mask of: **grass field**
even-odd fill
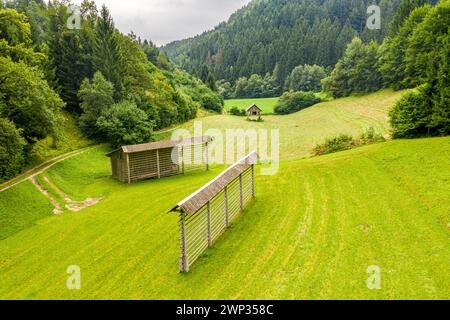
[[[263,98],[241,99],[231,99],[225,100],[225,105],[224,109],[228,112],[232,107],[236,107],[242,110],[245,110],[253,104],[257,104],[258,107],[263,110],[263,114],[274,114],[274,108],[279,99],[278,96],[274,98]]]
[[[318,104],[312,107],[291,115],[279,116],[272,115],[264,116],[264,122],[247,122],[245,117],[219,115],[200,118],[177,127],[188,129],[193,134],[194,121],[202,124],[204,134],[209,129],[219,129],[223,134],[228,129],[278,129],[280,133],[280,148],[281,158],[292,160],[310,156],[312,150],[317,143],[322,143],[326,138],[340,134],[360,135],[365,130],[372,127],[378,132],[388,136],[390,132],[390,127],[388,121],[388,111],[402,95],[404,91],[395,92],[390,90],[385,90],[362,97],[351,97]],[[165,131],[164,134],[157,135],[158,140],[172,136],[170,131]]]
[[[110,179],[105,149],[95,149],[54,166],[47,175],[64,191],[76,197],[106,196],[102,203],[78,213],[53,216],[38,194],[32,194],[27,184],[8,190],[8,204],[20,203],[24,210],[35,215],[33,222],[19,225],[0,244],[0,299],[41,299],[112,299],[116,298],[135,299],[348,299],[450,299],[450,276],[448,272],[450,234],[450,194],[448,190],[450,179],[450,138],[387,142],[318,158],[282,162],[280,174],[273,176],[257,176],[257,197],[237,222],[222,238],[192,269],[189,275],[178,274],[179,238],[177,216],[165,213],[170,207],[215,176],[223,168],[217,167],[207,172],[126,186]],[[82,288],[78,292],[66,289],[66,268],[71,265],[81,266]],[[382,271],[382,290],[371,291],[365,286],[368,265],[379,265]],[[4,217],[15,215],[6,204],[0,207],[3,228]]]
[[[103,197],[100,203],[76,213],[66,211],[60,216],[52,215],[52,204],[29,182],[22,183],[0,194],[0,299],[450,299],[450,276],[448,272],[450,236],[450,160],[450,138],[392,141],[316,158],[299,159],[309,155],[311,148],[326,137],[343,133],[357,135],[370,126],[388,135],[387,109],[401,96],[402,92],[383,91],[364,97],[354,97],[323,103],[290,116],[265,116],[264,123],[251,123],[232,116],[212,116],[201,118],[204,129],[213,128],[280,128],[281,156],[280,171],[276,176],[256,176],[256,199],[217,244],[203,256],[186,276],[178,272],[179,244],[178,220],[176,215],[166,213],[174,205],[217,175],[225,167],[213,166],[211,171],[139,183],[130,186],[111,180],[106,146],[99,146],[59,163],[37,178],[40,183],[45,184],[44,176],[74,200]],[[72,265],[81,266],[82,288],[78,292],[66,289],[67,268]],[[367,266],[376,265],[381,268],[381,290],[370,291],[366,286]],[[158,138],[165,138],[171,132],[164,132]],[[192,128],[192,122],[180,127]]]

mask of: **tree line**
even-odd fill
[[[53,137],[55,147],[61,137],[61,129],[64,124],[63,114],[67,112],[78,119],[79,125],[85,135],[90,138],[110,143],[114,146],[147,142],[151,140],[153,130],[163,128],[194,118],[200,106],[219,112],[223,109],[223,98],[199,79],[174,66],[150,41],[137,38],[134,34],[124,35],[117,30],[107,7],[97,8],[94,1],[84,0],[80,7],[80,25],[75,28],[68,28],[69,18],[74,15],[70,1],[14,0],[0,3],[0,180],[12,177],[24,166],[36,142],[48,136]]]
[[[409,8],[406,11],[402,9],[399,14],[406,17],[402,24],[391,29],[394,32],[379,45],[374,41],[364,45],[361,39],[355,38],[347,47],[342,58],[338,62],[330,76],[322,80],[324,90],[335,97],[341,97],[353,94],[369,93],[384,88],[402,89],[407,88],[417,88],[417,90],[407,93],[394,107],[390,112],[390,116],[394,137],[410,137],[420,135],[450,135],[450,69],[449,65],[450,55],[450,0],[441,0],[437,5],[433,6],[424,1],[413,1],[405,0],[403,8]]]
[[[231,16],[228,22],[222,23],[213,30],[192,38],[171,43],[162,48],[174,62],[190,72],[197,73],[204,63],[210,67],[217,79],[224,80],[233,85],[244,77],[248,79],[255,75],[265,78],[267,74],[276,74],[276,85],[280,95],[287,78],[295,67],[306,65],[318,65],[325,68],[334,66],[341,57],[347,45],[355,36],[359,36],[365,43],[374,40],[381,42],[388,33],[389,26],[402,0],[381,0],[377,2],[382,11],[382,26],[380,30],[370,30],[366,28],[367,8],[375,2],[371,0],[289,0],[263,1],[255,0]]]
[[[228,81],[224,80],[217,81],[216,86],[217,90],[225,99],[234,98],[263,98],[279,96],[284,92],[291,91],[316,92],[320,92],[322,89],[321,81],[327,76],[328,72],[324,67],[317,65],[302,65],[296,66],[286,78],[283,85],[279,85],[281,77],[278,63],[274,70],[273,74],[268,73],[263,77],[257,74],[253,74],[249,78],[245,77],[241,77],[236,81],[234,85]]]

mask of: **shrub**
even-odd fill
[[[214,94],[208,93],[207,93],[203,95],[202,100],[202,104],[205,109],[213,111],[220,113],[222,113],[224,103],[220,96]]]
[[[284,93],[280,99],[275,107],[275,114],[289,114],[294,113],[318,103],[322,100],[313,93],[311,92],[296,92],[290,91]]]
[[[21,130],[17,129],[13,123],[6,119],[0,118],[0,181],[6,180],[11,178],[15,176],[22,168],[23,162],[24,161],[23,148],[26,144],[25,140],[21,137]]]
[[[374,128],[372,127],[363,132],[359,139],[360,140],[362,144],[368,144],[380,142],[385,142],[386,140],[383,136],[382,134],[376,132]]]
[[[389,113],[390,121],[393,131],[393,138],[403,138],[424,135],[430,132],[428,124],[430,123],[432,114],[432,107],[430,99],[421,90],[418,92],[408,92],[397,102]]]
[[[321,89],[321,80],[326,77],[326,73],[325,69],[321,66],[315,65],[301,65],[294,68],[290,75],[286,78],[286,87],[291,90],[298,91],[308,91],[319,92]]]
[[[359,146],[366,145],[374,143],[387,141],[382,135],[378,133],[371,127],[362,134],[358,139],[354,139],[352,136],[344,134],[331,138],[326,139],[325,143],[319,144],[314,148],[313,153],[316,156],[328,154],[351,149]]]
[[[99,129],[107,138],[114,148],[125,145],[144,143],[150,141],[152,136],[153,124],[148,118],[145,112],[140,109],[133,103],[125,101],[114,105],[102,116],[98,119],[97,124]]]
[[[235,116],[245,116],[246,114],[245,110],[239,109],[238,107],[234,106],[230,109],[229,113]]]
[[[332,138],[330,138],[326,139],[325,143],[317,145],[314,149],[314,155],[321,155],[333,153],[338,151],[347,150],[353,148],[355,144],[353,137],[349,135],[343,134],[340,135]]]
[[[247,121],[252,122],[264,122],[264,120],[260,115],[257,119],[253,119],[249,117],[248,116]]]

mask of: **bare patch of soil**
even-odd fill
[[[47,198],[48,198],[54,207],[53,213],[57,215],[61,215],[63,212],[62,208],[58,201],[46,190],[44,188],[35,178],[36,177],[31,177],[29,180],[33,183],[40,192]]]
[[[72,212],[78,212],[84,209],[95,205],[100,202],[104,198],[88,198],[83,201],[75,201],[73,200],[46,177],[44,177],[44,180],[48,186],[56,192],[60,197],[64,199],[65,203],[65,208]],[[55,214],[62,214],[63,212],[62,206],[34,177],[28,178],[38,189],[41,193],[49,199],[55,208],[53,212]]]

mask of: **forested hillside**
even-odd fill
[[[391,123],[394,137],[410,137],[415,136],[446,135],[450,134],[450,70],[449,66],[450,56],[450,0],[441,0],[435,7],[428,4],[422,5],[426,1],[417,1],[405,11],[399,10],[399,16],[404,15],[405,19],[380,45],[375,42],[365,44],[358,38],[353,39],[329,76],[322,81],[324,91],[335,97],[340,97],[377,91],[381,88],[391,87],[395,89],[410,88],[417,88],[416,92],[411,92],[405,95],[394,107],[390,113]],[[411,5],[412,1],[402,1]]]
[[[198,108],[202,107],[219,112],[223,109],[223,98],[198,79],[172,65],[165,55],[159,52],[150,41],[142,41],[133,34],[125,35],[118,31],[107,7],[97,8],[95,1],[84,0],[77,11],[69,1],[14,0],[0,2],[0,181],[11,178],[29,163],[36,145],[44,139],[53,138],[53,149],[64,139],[67,115],[74,119],[85,137],[100,142],[108,142],[114,146],[146,142],[152,140],[152,131],[183,122],[196,117]]]
[[[315,64],[327,67],[333,66],[342,55],[347,45],[356,34],[366,41],[374,40],[381,41],[387,34],[389,25],[396,13],[401,0],[386,0],[376,1],[382,10],[382,29],[373,31],[366,28],[367,8],[375,1],[362,0],[255,0],[231,16],[228,22],[221,24],[213,30],[191,39],[174,42],[162,48],[179,65],[191,71],[200,69],[205,62],[210,65],[217,79],[225,79],[232,82],[243,76],[248,77],[253,74],[264,76],[275,71],[278,84],[283,85],[284,80],[294,67],[305,64]]]

